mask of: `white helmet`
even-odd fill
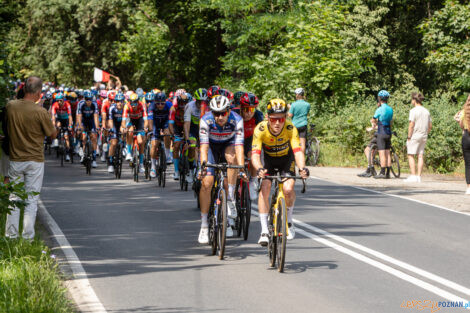
[[[295,90],[295,94],[298,95],[304,95],[305,93],[304,89],[302,88],[296,88]]]
[[[218,95],[219,96],[215,96],[210,102],[210,109],[213,111],[219,112],[226,111],[230,108],[230,101],[227,97]]]

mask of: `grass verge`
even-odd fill
[[[37,238],[31,242],[21,239],[8,239],[4,237],[0,237],[0,312],[75,312],[72,303],[66,296],[66,288],[63,286],[55,257],[45,245],[42,241]]]

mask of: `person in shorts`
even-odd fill
[[[295,91],[296,101],[291,104],[289,110],[288,115],[292,120],[293,125],[297,128],[299,134],[301,149],[305,156],[306,144],[306,140],[308,128],[308,116],[310,109],[311,105],[305,99],[305,92],[303,88],[296,88]]]
[[[430,114],[428,110],[421,105],[425,97],[420,93],[414,91],[411,95],[412,99],[411,102],[414,108],[410,110],[409,117],[409,122],[407,142],[407,150],[408,158],[411,174],[405,181],[408,182],[421,182],[421,175],[424,164],[424,151],[428,135],[432,127],[432,123]],[[417,171],[416,173],[415,158],[416,154],[418,157],[418,162]]]
[[[378,94],[378,101],[380,105],[376,110],[371,122],[374,126],[377,126],[377,145],[379,154],[381,169],[380,173],[373,178],[380,179],[389,179],[390,177],[391,159],[390,155],[391,141],[391,137],[392,133],[391,129],[393,117],[393,109],[387,104],[390,94],[385,90],[381,90]]]

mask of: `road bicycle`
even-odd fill
[[[132,155],[133,157],[131,163],[130,161],[130,165],[132,169],[133,174],[133,178],[135,182],[139,182],[139,176],[140,160],[139,155],[140,157],[140,147],[138,143],[137,137],[139,132],[135,131],[128,131],[132,133],[133,133]],[[147,136],[143,136],[144,138]]]
[[[179,165],[179,175],[180,189],[186,191],[188,190],[188,183],[186,179],[186,177],[188,174],[190,170],[189,166],[188,153],[188,145],[187,145],[183,143],[181,145],[179,157],[180,160]]]
[[[118,143],[115,148],[113,160],[113,164],[115,177],[116,179],[120,179],[121,178],[122,170],[122,166],[124,157],[125,139],[124,135],[123,133],[119,139]]]
[[[370,146],[369,157],[370,162],[369,166],[373,166],[376,173],[379,173],[381,169],[380,161],[378,153],[378,147],[376,143],[374,143]],[[399,178],[401,173],[399,158],[396,152],[396,150],[392,144],[390,149],[391,163],[391,171],[395,178]],[[393,136],[397,137],[397,134],[394,130],[392,133],[392,138]]]
[[[86,170],[86,174],[91,175],[91,167],[93,160],[93,148],[90,136],[88,131],[87,131],[82,132],[86,135],[86,141],[84,147],[84,149],[83,164]]]
[[[57,158],[60,158],[60,163],[61,167],[63,167],[67,152],[68,154],[69,152],[69,156],[72,163],[73,163],[73,152],[67,151],[67,147],[66,142],[65,135],[67,132],[67,128],[61,127],[59,129],[58,141],[59,141],[57,149]]]
[[[165,187],[166,181],[166,174],[167,166],[165,148],[164,142],[163,138],[167,136],[172,136],[168,134],[162,134],[157,137],[158,149],[158,161],[157,170],[158,186]]]
[[[320,142],[318,138],[313,135],[313,132],[315,128],[315,124],[311,124],[310,129],[307,136],[306,145],[305,155],[306,159],[306,164],[311,166],[315,166],[317,163],[319,158],[320,150]]]
[[[268,222],[269,242],[267,247],[268,249],[268,255],[271,267],[275,267],[277,265],[278,272],[283,272],[285,263],[288,229],[287,210],[285,196],[283,190],[283,183],[289,179],[302,179],[303,187],[301,193],[305,193],[306,185],[304,179],[300,176],[280,175],[278,172],[277,175],[271,176],[265,176],[265,179],[271,179],[274,183],[274,191],[271,198],[270,207],[268,218]],[[261,183],[259,185],[258,193],[261,187]]]
[[[251,207],[250,190],[250,186],[249,181],[245,181],[240,177],[238,177],[235,189],[236,206],[237,212],[237,217],[235,221],[235,228],[237,231],[237,236],[240,237],[243,233],[243,239],[246,241],[248,238],[249,228],[251,217]],[[245,172],[248,176],[250,172],[250,159],[245,159]]]
[[[211,192],[211,199],[208,217],[209,225],[209,244],[211,245],[212,255],[218,254],[218,258],[222,260],[225,252],[226,236],[226,231],[228,226],[227,195],[224,186],[225,178],[227,175],[227,169],[243,169],[243,166],[233,165],[228,165],[227,163],[213,164],[205,163],[201,165],[202,169],[207,167],[215,169],[214,177],[215,177],[213,186]]]
[[[151,153],[151,141],[148,135],[144,148],[144,159],[145,177],[146,179],[151,180],[151,178],[150,173],[152,164]],[[150,133],[147,134],[149,135]]]

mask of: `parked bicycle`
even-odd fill
[[[311,166],[315,166],[317,163],[319,158],[320,150],[320,142],[318,138],[313,135],[314,130],[316,125],[312,124],[311,123],[308,133],[306,143],[306,148],[305,152],[306,164]]]

